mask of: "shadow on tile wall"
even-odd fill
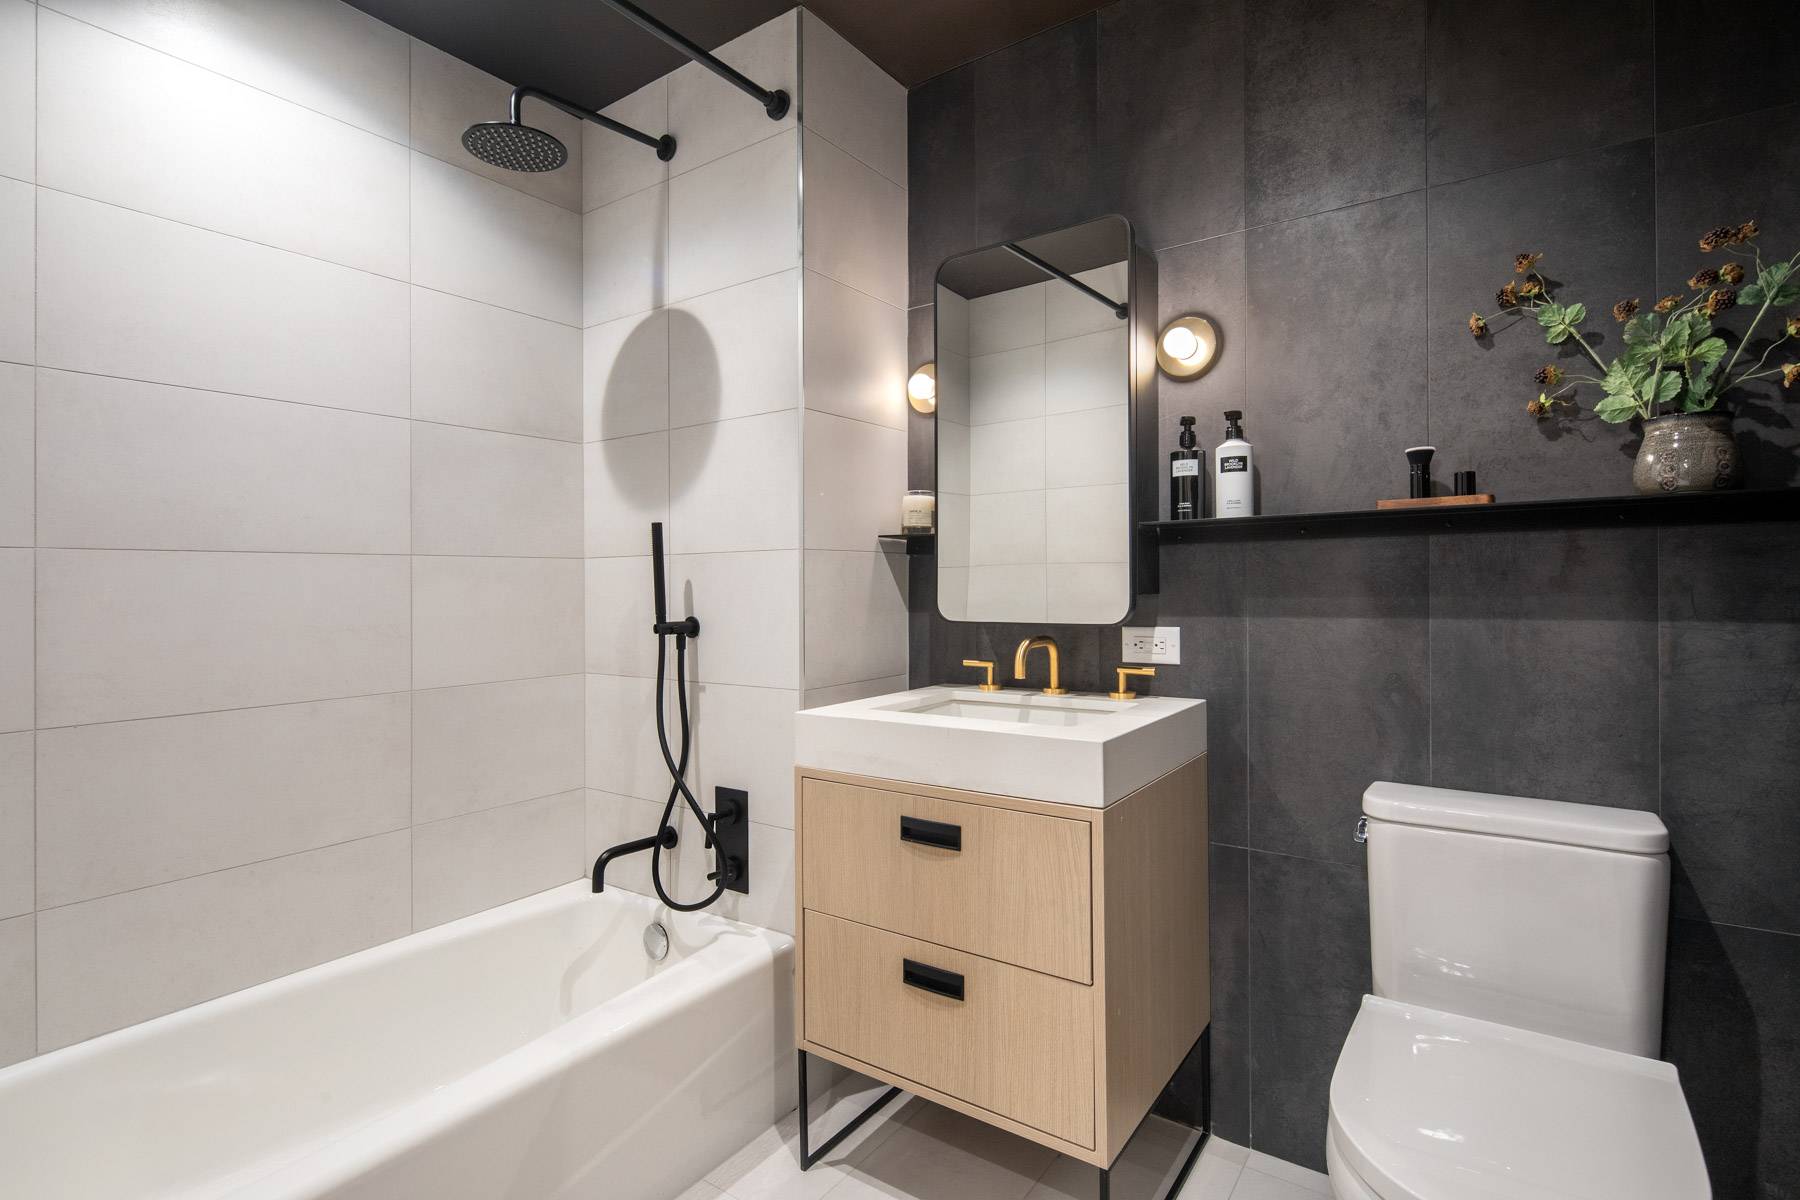
[[[1503,500],[1626,492],[1636,433],[1588,419],[1538,426],[1522,412],[1549,348],[1528,335],[1474,343],[1460,322],[1493,293],[1518,250],[1544,250],[1593,308],[1674,288],[1699,265],[1694,240],[1708,226],[1756,217],[1776,250],[1800,244],[1800,79],[1789,71],[1726,71],[1728,30],[1755,37],[1765,62],[1800,49],[1800,9],[1760,0],[1725,21],[1675,0],[1473,6],[1446,0],[1125,0],[923,84],[910,94],[912,361],[931,357],[931,278],[941,259],[962,249],[1115,210],[1130,218],[1159,261],[1161,319],[1202,311],[1221,328],[1221,360],[1196,381],[1160,381],[1162,452],[1190,412],[1208,448],[1221,438],[1219,410],[1240,407],[1262,463],[1264,512],[1363,507],[1404,487],[1403,447],[1434,439],[1442,476],[1469,467]],[[1661,811],[1678,846],[1664,1053],[1680,1067],[1720,1195],[1800,1195],[1800,688],[1800,526],[1762,526],[1195,544],[1164,551],[1161,594],[1142,597],[1132,623],[1180,625],[1185,662],[1160,674],[1154,689],[1210,701],[1216,1126],[1221,1135],[1319,1169],[1331,1066],[1368,979],[1366,872],[1350,831],[1368,781],[1398,779]],[[962,657],[1001,658],[1034,627],[948,623],[937,616],[930,557],[912,558],[911,678],[917,683],[963,679]],[[1742,397],[1740,426],[1753,486],[1800,483],[1800,401],[1773,389]],[[1056,627],[1071,687],[1099,690],[1121,655],[1117,627]],[[932,486],[933,425],[913,417],[911,486]],[[1554,108],[1507,100],[1520,72],[1556,82]]]

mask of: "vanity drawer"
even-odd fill
[[[801,901],[806,908],[1084,983],[1092,982],[1090,825],[1083,821],[807,777],[801,783]]]
[[[814,912],[804,914],[804,1035],[806,1040],[1083,1147],[1094,1146],[1093,988]]]

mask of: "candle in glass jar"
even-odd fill
[[[902,511],[902,531],[907,533],[930,532],[934,529],[935,509],[935,496],[932,491],[916,489],[907,491],[903,498]]]

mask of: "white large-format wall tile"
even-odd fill
[[[753,819],[749,838],[752,869],[752,887],[749,893],[726,892],[713,910],[724,916],[790,934],[794,933],[795,907],[794,877],[795,873],[794,835],[791,829],[765,824]]]
[[[906,557],[875,552],[813,551],[806,554],[805,605],[805,686],[809,689],[903,674],[907,668]]]
[[[415,418],[465,426],[569,440],[581,439],[582,337],[580,331],[563,324],[416,286],[411,291],[411,412]]]
[[[948,419],[943,415],[940,405],[936,435],[937,479],[939,492],[968,494],[971,489],[971,477],[970,462],[972,435],[968,426]]]
[[[801,693],[801,709],[812,709],[907,690],[909,686],[908,677],[904,674],[820,688],[811,688]]]
[[[805,136],[805,229],[807,266],[898,308],[907,305],[907,191],[810,130]]]
[[[402,145],[80,22],[46,10],[38,23],[38,182],[47,186],[369,271],[403,278],[407,264],[407,153]]]
[[[409,823],[409,700],[403,694],[47,730],[38,734],[38,904],[45,909],[402,829]]]
[[[988,621],[1042,621],[1046,619],[1046,570],[1042,563],[1033,564],[974,566],[967,568],[966,611]]]
[[[587,444],[584,448],[585,553],[590,557],[642,556],[649,548],[649,523],[666,520],[668,513],[668,434],[660,432]]]
[[[668,131],[678,139],[678,152],[670,167],[678,175],[795,126],[799,99],[797,11],[791,10],[714,49],[716,56],[767,90],[787,90],[791,103],[781,122],[773,121],[755,100],[698,64],[689,63],[668,75]]]
[[[1123,562],[1057,564],[1048,570],[1045,620],[1052,622],[1087,624],[1109,624],[1123,619],[1131,608],[1132,598],[1128,564]]]
[[[1050,413],[1071,412],[1105,407],[1122,408],[1128,400],[1130,376],[1129,350],[1126,327],[1121,323],[1117,328],[1052,342],[1044,347],[1046,383],[1045,408]],[[1115,414],[1122,426],[1127,418],[1122,411]]]
[[[137,0],[59,0],[44,5],[285,99],[403,143],[407,135],[407,36],[339,0],[164,0],[152,4]]]
[[[34,911],[34,792],[33,733],[19,732],[0,736],[0,919]]]
[[[626,437],[665,429],[668,423],[670,383],[669,311],[661,309],[618,319],[588,328],[583,335],[583,437],[588,441]]]
[[[412,785],[414,820],[427,821],[579,788],[584,780],[584,676],[564,676],[422,691],[413,694]]]
[[[1132,532],[1128,516],[1128,486],[1121,483],[1083,487],[1050,489],[1043,493],[1047,526],[1046,557],[1051,563],[1092,563],[1128,561]]]
[[[1047,282],[1045,300],[1045,337],[1054,341],[1086,334],[1118,329],[1124,326],[1113,311],[1080,292],[1061,284],[1051,287]],[[1121,303],[1128,301],[1128,263],[1121,261],[1107,266],[1076,273],[1076,279]]]
[[[805,340],[805,404],[808,409],[831,412],[903,431],[907,426],[906,382],[908,377],[906,312],[809,269],[805,274],[807,333]]]
[[[578,790],[561,795],[535,799],[421,825],[414,830],[413,889],[413,920],[415,929],[426,928],[571,881],[585,872],[585,795]]]
[[[907,186],[907,90],[811,11],[801,10],[803,17],[804,125],[900,186]]]
[[[696,678],[703,683],[730,683],[791,690],[799,687],[800,559],[797,550],[670,556],[671,609],[685,607],[673,598],[691,596],[691,613],[701,620],[703,633],[711,632],[710,640],[694,642],[689,659]]]
[[[181,1008],[401,936],[408,931],[410,833],[401,831],[38,913],[38,1047],[46,1051]]]
[[[800,490],[801,432],[799,411],[792,410],[674,429],[669,432],[669,525],[665,541],[668,552],[685,554],[727,551],[789,549],[801,545],[801,495]]]
[[[669,424],[677,427],[799,407],[800,273],[796,268],[694,298],[669,309]]]
[[[33,358],[34,304],[34,207],[36,191],[30,183],[0,177],[0,362],[29,363]]]
[[[669,184],[669,298],[677,301],[795,267],[799,260],[799,180],[795,134],[789,131],[674,177]]]
[[[665,800],[672,783],[657,740],[654,678],[591,674],[586,677],[587,707],[585,749],[585,777],[587,786],[618,794],[659,801]],[[673,694],[674,654],[671,646],[666,721],[672,752],[679,753],[677,741],[679,735]],[[700,707],[696,691],[691,702],[695,719],[699,719]],[[697,783],[697,776],[690,778],[690,787]]]
[[[579,673],[582,659],[582,562],[577,559],[418,557],[413,560],[413,687],[425,688]]]
[[[34,516],[34,383],[31,369],[23,365],[0,363],[0,546],[28,546],[33,544]]]
[[[800,704],[795,691],[719,684],[701,684],[692,693],[694,771],[690,783],[699,783],[708,806],[715,786],[740,788],[750,792],[753,821],[792,828],[793,822],[794,713]]]
[[[47,190],[39,196],[38,360],[40,365],[403,416],[408,408],[407,287],[401,282]]]
[[[1045,342],[1047,285],[1040,283],[975,298],[967,302],[968,355],[986,355]]]
[[[901,498],[906,489],[907,435],[903,431],[818,411],[807,411],[805,416],[804,485],[804,545],[810,549],[867,550],[877,546],[878,535],[899,528]]]
[[[412,425],[412,503],[413,553],[420,554],[574,557],[581,555],[582,451],[580,444],[415,421]]]
[[[655,150],[591,122],[581,123],[581,208],[585,212],[668,180],[670,164],[662,160]],[[664,75],[602,110],[602,114],[656,138],[662,136],[668,129],[668,77]],[[679,154],[686,146],[678,146]]]
[[[0,732],[29,729],[34,725],[34,629],[33,552],[28,549],[0,549]]]
[[[236,554],[87,550],[38,551],[38,716],[45,727],[399,691],[407,687],[407,559],[367,555]]]
[[[982,425],[1042,416],[1046,410],[1045,346],[1035,345],[971,358],[969,365],[969,416],[971,425]]]
[[[1024,491],[973,496],[969,502],[969,561],[971,565],[1043,562],[1045,558],[1046,505],[1043,491]]]
[[[1045,422],[1042,418],[975,426],[969,431],[969,489],[971,494],[1042,489],[1045,485]]]
[[[668,297],[669,229],[669,188],[659,184],[631,194],[587,212],[582,221],[582,274],[583,324],[590,326],[641,313],[664,304]]]
[[[0,109],[10,117],[0,128],[0,175],[28,181],[34,177],[35,147],[35,47],[34,26],[38,13],[36,5],[29,0],[0,0]]]
[[[947,567],[965,567],[969,565],[970,499],[967,495],[939,490],[936,497],[937,534],[935,548],[940,571]]]
[[[649,630],[654,620],[651,560],[647,555],[588,559],[585,565],[585,588],[586,670],[594,673],[642,677],[654,675],[656,668],[656,640]],[[671,587],[668,597],[670,617],[687,616],[688,600],[679,588]]]
[[[36,1054],[36,999],[35,916],[25,915],[13,919],[0,921],[0,1068]]]
[[[490,165],[474,157],[461,145],[461,135],[472,123],[507,121],[512,86],[485,72],[416,39],[411,39],[411,144],[414,149],[572,211],[579,211],[582,170],[582,122],[534,98],[525,99],[521,115],[524,123],[552,134],[564,144],[570,156],[567,165],[555,171],[539,173],[514,172]]]
[[[416,284],[570,325],[582,324],[582,219],[578,214],[416,151],[412,154],[411,277]]]
[[[1058,414],[1048,417],[1045,423],[1045,486],[1054,488],[1125,482],[1127,475],[1127,424],[1124,411],[1116,407]]]
[[[44,546],[137,549],[293,551],[405,554],[409,545],[408,422],[393,418],[76,373],[40,370],[38,382],[39,542]]]

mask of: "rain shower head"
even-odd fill
[[[572,116],[597,124],[656,150],[660,160],[669,161],[675,153],[676,141],[672,136],[655,137],[537,88],[520,86],[512,92],[509,120],[476,123],[466,129],[461,139],[464,148],[473,156],[496,167],[517,172],[539,173],[557,170],[568,162],[569,154],[564,142],[549,133],[523,123],[520,116],[521,102],[525,97],[533,97]]]
[[[555,136],[530,126],[510,121],[473,123],[463,134],[461,140],[466,150],[481,161],[500,168],[517,172],[536,173],[553,171],[565,165],[569,158],[566,146]]]

